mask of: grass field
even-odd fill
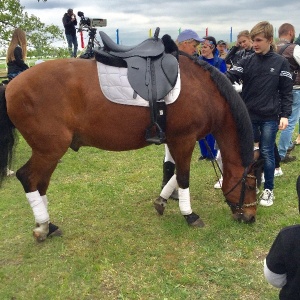
[[[275,204],[268,208],[258,207],[256,224],[248,225],[234,222],[220,190],[212,189],[217,178],[209,161],[198,161],[199,150],[196,144],[191,167],[191,194],[193,210],[200,215],[206,224],[205,228],[189,228],[179,211],[178,202],[170,200],[164,216],[158,216],[152,205],[153,200],[159,195],[162,171],[163,146],[151,146],[140,150],[124,152],[112,152],[83,147],[78,153],[69,150],[55,171],[47,194],[50,201],[49,210],[52,222],[60,226],[64,233],[62,237],[51,238],[40,244],[36,243],[31,236],[34,225],[33,216],[20,183],[13,177],[7,179],[0,190],[1,229],[0,234],[0,300],[41,299],[160,299],[164,300],[187,299],[191,300],[202,299],[226,300],[239,299],[256,299],[267,300],[278,299],[278,290],[270,286],[263,277],[263,261],[278,231],[284,226],[299,223],[295,185],[299,170],[300,160],[282,166],[284,175],[275,179]],[[18,169],[30,157],[30,150],[24,140],[20,138],[15,157],[13,169]],[[300,147],[296,147],[294,154],[300,157]]]

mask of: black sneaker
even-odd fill
[[[296,160],[296,157],[295,156],[291,156],[287,154],[284,158],[281,159],[281,163],[287,163],[292,162]]]

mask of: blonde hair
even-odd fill
[[[237,36],[237,38],[241,38],[239,37],[244,36],[250,38],[250,34],[248,30],[244,30],[240,32],[239,32]]]
[[[8,48],[6,59],[7,62],[10,62],[15,60],[14,52],[15,48],[19,45],[21,47],[22,51],[22,59],[25,60],[27,55],[27,41],[25,32],[22,29],[18,28],[14,30],[10,44]]]
[[[250,36],[252,40],[259,34],[263,34],[266,39],[270,41],[271,41],[271,48],[274,50],[276,50],[276,45],[275,45],[273,37],[274,37],[274,32],[273,25],[271,24],[267,21],[262,21],[258,23],[251,29],[250,34]]]

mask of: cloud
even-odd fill
[[[234,42],[239,31],[246,29],[250,30],[257,22],[265,20],[270,21],[276,30],[283,23],[287,22],[294,25],[298,34],[300,28],[299,20],[300,2],[292,0],[287,2],[275,0],[259,1],[254,3],[248,0],[237,1],[227,0],[218,1],[216,0],[203,0],[199,1],[191,0],[166,1],[156,0],[149,1],[139,0],[130,0],[126,1],[114,0],[105,1],[93,0],[84,1],[72,0],[68,1],[48,0],[45,3],[37,0],[20,0],[21,5],[26,7],[24,10],[39,17],[43,23],[57,25],[63,29],[61,18],[68,8],[73,8],[75,12],[79,11],[83,11],[86,17],[107,19],[107,26],[100,29],[104,31],[114,40],[116,40],[116,29],[119,29],[120,39],[121,44],[132,45],[139,43],[148,37],[149,29],[154,33],[155,27],[160,27],[161,31],[160,36],[166,33],[170,34],[174,40],[178,34],[179,28],[183,29],[190,28],[196,31],[200,36],[204,36],[207,28],[209,35],[213,35],[217,40],[222,39],[230,43],[230,29],[232,26],[233,32],[233,40]]]

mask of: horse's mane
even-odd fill
[[[244,167],[249,166],[253,161],[253,140],[254,142],[253,131],[251,125],[251,121],[249,116],[248,111],[244,102],[240,96],[234,89],[230,81],[226,76],[213,66],[206,62],[195,57],[190,57],[193,61],[204,69],[210,72],[210,76],[216,85],[221,94],[226,100],[229,105],[233,117],[236,123],[237,130],[240,143],[240,148],[242,163]]]
[[[234,89],[229,79],[222,73],[213,66],[206,62],[197,58],[199,57],[191,56],[178,50],[178,47],[168,34],[161,37],[165,47],[165,52],[173,54],[174,56],[178,58],[180,54],[188,57],[205,70],[209,71],[212,79],[216,85],[221,94],[226,100],[228,103],[237,127],[239,142],[240,140],[240,148],[242,163],[244,167],[248,166],[252,163],[253,159],[253,141],[254,141],[250,118],[246,107],[243,101],[239,95]]]

